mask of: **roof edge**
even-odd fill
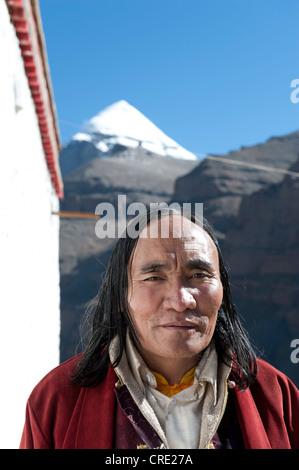
[[[50,75],[49,67],[41,18],[38,0],[6,0],[11,22],[14,26],[19,43],[25,71],[35,108],[44,152],[48,168],[55,191],[59,198],[63,198],[63,183],[59,163],[59,152],[61,147],[56,110]]]

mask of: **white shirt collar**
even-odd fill
[[[217,403],[217,382],[218,358],[215,346],[213,339],[204,352],[199,362],[194,374],[194,379],[195,391],[205,382],[209,383],[212,387],[214,396],[214,403]],[[157,385],[155,376],[148,367],[135,346],[133,341],[129,332],[127,332],[126,339],[126,350],[128,362],[133,376],[141,389],[144,391],[144,384],[155,389]]]

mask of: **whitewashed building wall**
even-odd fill
[[[52,211],[57,211],[59,202],[52,185],[43,150],[37,119],[26,76],[17,38],[4,1],[0,0],[0,292],[0,346],[1,350],[0,383],[0,448],[18,448],[24,422],[26,401],[33,387],[47,372],[59,363],[60,307],[59,274],[59,219],[57,215],[52,215]]]

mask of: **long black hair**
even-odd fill
[[[219,358],[227,364],[233,363],[232,373],[235,382],[242,389],[247,388],[255,378],[257,371],[256,356],[247,334],[242,325],[236,308],[233,303],[227,271],[214,230],[205,218],[198,219],[193,213],[186,214],[182,207],[173,209],[169,208],[150,210],[134,219],[129,223],[125,234],[119,238],[111,255],[103,281],[98,294],[90,304],[85,320],[90,323],[89,339],[86,347],[72,377],[72,383],[86,387],[92,387],[98,385],[105,377],[110,366],[116,367],[120,360],[125,346],[125,338],[127,329],[129,329],[138,343],[138,339],[132,324],[127,298],[129,269],[128,268],[130,259],[133,255],[142,229],[152,221],[166,215],[180,215],[187,218],[204,229],[212,239],[218,251],[220,277],[223,288],[223,301],[218,313],[214,334],[215,345]],[[110,365],[109,346],[116,334],[119,339],[119,353],[114,363]]]

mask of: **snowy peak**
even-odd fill
[[[72,141],[87,141],[92,143],[104,154],[109,152],[116,145],[122,145],[126,147],[136,148],[140,146],[145,149],[159,155],[191,160],[197,160],[196,156],[176,143],[174,140],[165,135],[162,131],[140,112],[126,101],[122,100],[107,107],[98,114],[90,119],[84,126],[85,132],[74,135]]]
[[[147,140],[152,137],[154,133],[161,132],[145,116],[132,106],[126,100],[121,100],[107,107],[97,115],[90,120],[87,125],[89,130],[95,133],[100,132],[100,133],[113,136],[114,135],[131,138],[137,138],[140,140]]]

